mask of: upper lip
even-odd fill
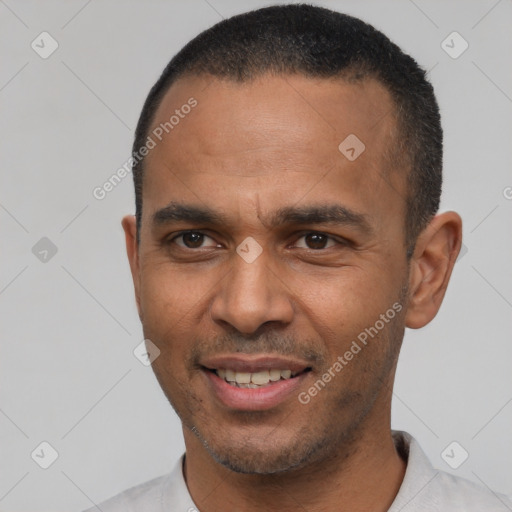
[[[261,371],[272,369],[286,370],[290,370],[295,373],[301,372],[312,366],[310,364],[301,360],[287,357],[267,355],[246,355],[237,355],[213,356],[200,361],[200,365],[210,370],[227,369],[242,372],[255,373]]]

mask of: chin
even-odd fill
[[[215,461],[234,472],[243,474],[266,475],[288,472],[305,466],[319,458],[328,447],[324,439],[307,441],[306,437],[300,436],[287,438],[281,443],[274,439],[273,443],[265,442],[262,446],[251,443],[251,438],[234,444],[232,437],[224,442],[213,441],[209,442],[204,439],[195,428],[195,432],[209,453]]]
[[[244,474],[248,474],[267,475],[286,472],[301,466],[306,462],[302,458],[298,458],[296,454],[287,453],[282,451],[278,453],[263,453],[259,452],[251,453],[243,450],[235,451],[231,448],[229,453],[225,452],[221,453],[209,451],[212,457],[220,464],[234,472]]]

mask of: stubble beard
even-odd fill
[[[212,421],[201,412],[201,400],[180,384],[181,390],[185,397],[183,410],[174,403],[162,382],[160,384],[172,406],[179,416],[184,427],[188,429],[196,436],[213,459],[218,463],[236,473],[260,475],[274,475],[297,471],[308,466],[312,471],[316,467],[321,470],[329,460],[336,459],[340,464],[358,449],[358,443],[364,436],[367,429],[365,423],[380,395],[392,390],[393,379],[404,330],[401,314],[397,316],[392,324],[382,333],[383,339],[375,340],[376,343],[384,343],[388,348],[382,360],[374,362],[375,366],[366,368],[366,373],[372,375],[371,390],[367,389],[365,393],[342,390],[340,396],[329,402],[321,415],[331,419],[321,425],[306,421],[306,425],[294,433],[286,443],[274,444],[272,434],[267,434],[267,443],[252,443],[250,438],[235,444],[232,439],[216,439],[216,434],[208,431],[208,426],[203,430],[200,424],[208,425]],[[266,411],[241,413],[246,424],[251,425],[251,417],[258,421],[258,414],[265,415]],[[400,303],[403,304],[408,293],[406,284],[400,292]],[[332,413],[338,410],[346,411],[342,417]],[[289,415],[283,422],[294,422],[293,415]],[[317,414],[313,414],[311,419],[316,420]],[[257,447],[265,445],[265,451]],[[364,350],[372,350],[371,346]],[[279,424],[274,430],[279,429]]]

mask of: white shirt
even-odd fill
[[[512,512],[512,501],[504,495],[498,494],[485,487],[433,468],[417,441],[405,432],[394,431],[393,435],[398,451],[407,462],[406,473],[398,493],[388,512]],[[188,491],[182,472],[183,456],[170,473],[134,487],[84,512],[97,512],[98,508],[103,512],[196,512],[201,511],[194,503]]]

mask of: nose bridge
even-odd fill
[[[214,299],[211,312],[213,320],[219,322],[227,322],[241,332],[246,333],[253,333],[263,324],[270,321],[285,323],[291,322],[293,310],[288,296],[283,285],[271,269],[267,255],[259,255],[253,259],[254,251],[250,258],[244,258],[255,249],[242,243],[237,250],[239,254],[233,255],[232,267]],[[246,249],[245,253],[240,254],[240,249]]]

